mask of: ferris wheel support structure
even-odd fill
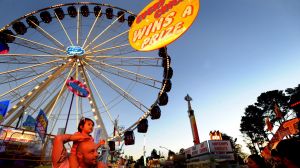
[[[12,117],[4,124],[11,126],[14,121],[19,117],[20,117],[23,112],[21,109],[24,109],[25,110],[31,102],[33,102],[41,92],[55,80],[57,76],[58,76],[68,67],[71,62],[67,62],[69,63],[63,65],[56,71],[51,75],[50,75],[48,79],[42,82],[40,86],[38,85],[34,88],[38,87],[39,88],[28,92],[15,106],[17,108],[12,108],[8,111],[7,116],[7,118]],[[21,104],[23,104],[22,108],[19,110],[17,111],[17,110]],[[26,102],[26,103],[24,102],[25,100]],[[16,110],[17,112],[15,112]],[[11,116],[12,115],[14,116]]]
[[[94,115],[96,121],[97,127],[102,129],[103,133],[103,136],[102,137],[106,139],[108,138],[108,134],[104,124],[102,118],[100,114],[99,109],[97,106],[93,93],[91,92],[88,98]],[[89,90],[91,90],[91,89],[88,78],[87,77],[85,70],[82,66],[80,66],[82,79],[84,79],[84,81],[86,84]]]

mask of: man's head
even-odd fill
[[[89,141],[86,141],[79,143],[77,150],[77,158],[79,165],[91,166],[95,166],[97,165],[97,161],[98,155],[96,148],[96,144],[93,142]]]

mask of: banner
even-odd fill
[[[0,122],[1,124],[2,120],[4,120],[5,115],[6,115],[9,104],[10,101],[8,100],[4,100],[6,101],[1,101],[0,104]]]
[[[186,158],[188,154],[192,157],[209,153],[209,150],[207,141],[204,141],[199,144],[197,144],[187,149],[185,149],[185,152]]]
[[[40,110],[40,111],[36,119],[36,130],[38,133],[42,141],[43,143],[44,141],[47,130],[48,122],[46,115],[43,110]]]
[[[31,131],[35,131],[36,121],[31,115],[28,115],[25,121],[22,126],[23,128]]]
[[[274,111],[276,115],[276,118],[282,118],[283,116],[283,115],[277,103],[275,101],[274,106]]]
[[[266,122],[267,129],[268,131],[272,131],[273,127],[273,125],[270,121],[269,117],[266,117],[265,124]]]
[[[233,150],[231,146],[230,141],[224,140],[210,140],[208,141],[209,143],[210,152],[232,152]]]
[[[298,123],[300,122],[300,118],[293,118],[295,119],[288,120],[283,122],[278,129],[269,142],[267,146],[265,146],[265,147],[261,153],[261,155],[265,158],[270,158],[271,156],[271,151],[277,144],[278,143],[288,135],[298,134],[299,132]]]

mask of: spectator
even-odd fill
[[[266,168],[266,164],[264,158],[259,155],[255,154],[251,154],[253,155],[248,156],[247,160],[247,164],[249,168]]]

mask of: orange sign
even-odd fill
[[[268,144],[264,149],[262,152],[262,156],[266,158],[272,157],[271,156],[271,149],[273,149],[276,145],[280,141],[285,137],[288,135],[291,135],[299,133],[298,123],[300,122],[300,118],[293,118],[295,119],[288,120],[283,122],[278,129]]]
[[[154,0],[142,10],[136,18],[130,29],[129,34],[129,40],[132,47],[137,50],[144,51],[149,51],[157,49],[165,46],[180,37],[183,33],[187,31],[194,21],[198,13],[200,5],[200,0]]]

